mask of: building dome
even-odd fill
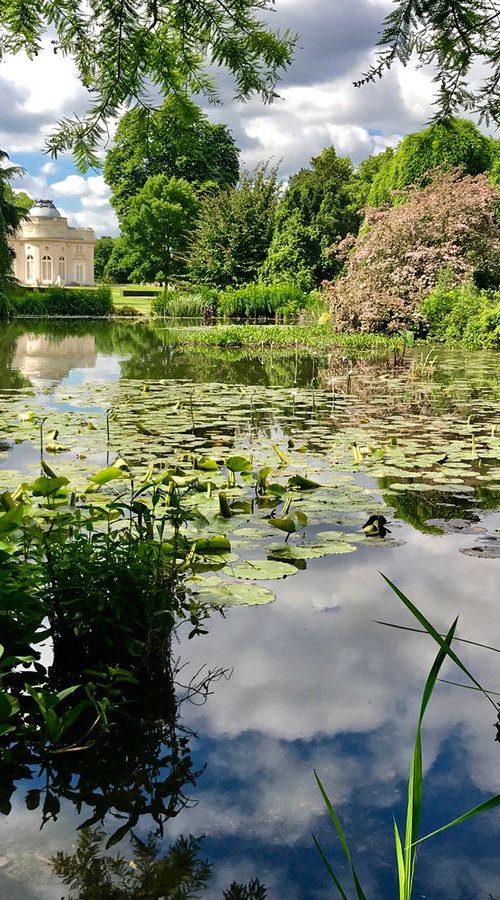
[[[61,215],[55,206],[52,200],[40,199],[35,201],[30,210],[30,217],[53,218],[61,218]]]

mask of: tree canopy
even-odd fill
[[[193,243],[190,249],[189,266],[190,274],[202,283],[222,288],[229,286],[236,287],[257,279],[261,267],[267,255],[273,232],[275,215],[278,199],[278,190],[276,170],[267,171],[265,166],[252,173],[244,173],[237,187],[206,198],[202,206],[200,217]]]
[[[125,253],[125,259],[133,268],[132,277],[141,280],[165,281],[173,274],[177,274],[185,268],[185,252],[199,209],[199,202],[193,188],[186,180],[164,175],[157,175],[149,177],[144,186],[131,201],[130,208],[122,223],[122,240]]]
[[[7,0],[0,8],[0,58],[21,51],[32,57],[44,51],[43,40],[51,41],[54,52],[73,58],[82,84],[89,92],[89,105],[85,116],[63,119],[46,144],[53,156],[70,149],[80,170],[100,164],[95,150],[106,133],[109,120],[117,116],[124,106],[151,106],[152,85],[163,95],[203,94],[211,100],[217,100],[218,90],[213,73],[219,68],[227,71],[234,79],[236,96],[243,99],[256,92],[268,101],[274,99],[280,74],[292,61],[295,35],[270,29],[263,24],[263,13],[272,8],[272,0],[152,0],[140,4],[130,0],[51,0]]]
[[[378,206],[395,201],[394,192],[411,185],[418,185],[428,173],[437,168],[462,168],[466,174],[476,175],[489,170],[495,153],[493,141],[481,132],[473,122],[455,118],[451,118],[440,122],[433,123],[426,129],[406,136],[398,147],[395,153],[387,153],[381,158],[379,168],[374,174],[372,184],[367,196],[367,206]]]
[[[105,276],[106,267],[112,255],[116,241],[110,236],[105,235],[97,239],[94,246],[94,274],[96,281],[102,281]]]
[[[183,178],[195,185],[201,193],[236,186],[239,174],[238,152],[233,138],[226,126],[210,123],[197,106],[187,98],[169,97],[155,113],[141,107],[129,111],[120,120],[112,147],[107,154],[104,167],[104,177],[111,190],[111,201],[120,217],[128,211],[131,199],[144,185],[150,176],[163,174],[169,177]]]
[[[406,65],[412,58],[425,65],[431,64],[435,70],[434,80],[437,86],[437,118],[448,117],[460,110],[474,111],[500,125],[500,18],[498,4],[493,0],[397,0],[385,20],[377,57],[374,63],[355,84],[361,86],[380,77],[398,61]],[[476,77],[471,77],[473,66]]]
[[[361,220],[360,214],[351,190],[354,171],[351,161],[347,158],[338,156],[333,146],[325,149],[319,156],[312,159],[310,168],[301,170],[292,177],[278,208],[275,229],[267,260],[263,270],[264,277],[270,280],[294,280],[300,272],[301,287],[310,288],[325,278],[332,277],[340,269],[333,255],[327,256],[327,250],[332,244],[358,228]]]

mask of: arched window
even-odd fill
[[[33,255],[29,254],[26,258],[26,281],[30,281],[34,280],[34,259]]]
[[[79,284],[83,284],[84,282],[84,266],[81,264],[76,264],[75,271],[76,276],[76,280]]]
[[[58,273],[60,278],[64,281],[66,277],[66,264],[65,257],[60,255],[59,260],[59,271]]]
[[[44,255],[42,258],[42,282],[52,282],[52,258],[48,255]]]

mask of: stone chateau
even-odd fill
[[[89,286],[94,284],[94,251],[95,235],[91,228],[69,227],[67,218],[62,216],[51,200],[36,200],[26,220],[21,225],[14,239],[9,242],[15,255],[13,268],[15,277],[21,284],[34,286],[67,285],[80,285]]]

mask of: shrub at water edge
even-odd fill
[[[80,289],[53,287],[46,288],[42,290],[24,291],[15,294],[13,298],[12,311],[14,316],[93,316],[98,317],[110,315],[113,311],[111,289],[104,285],[94,289]]]
[[[454,285],[448,272],[444,272],[433,291],[424,300],[420,309],[428,324],[430,337],[441,340],[462,342],[471,347],[494,348],[500,346],[500,296],[478,288],[470,281],[458,286]]]

